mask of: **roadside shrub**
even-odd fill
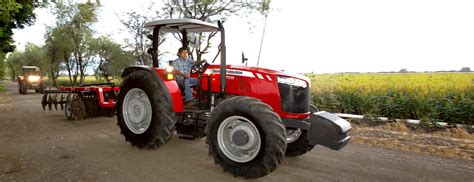
[[[0,92],[5,92],[6,90],[6,86],[0,83]]]

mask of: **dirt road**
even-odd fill
[[[11,97],[13,104],[11,110],[0,110],[0,181],[145,181],[243,181],[244,179],[234,177],[228,173],[223,173],[221,167],[214,165],[213,161],[207,154],[207,150],[203,139],[191,141],[179,139],[175,136],[169,143],[157,150],[140,150],[125,142],[116,123],[116,118],[97,118],[78,121],[67,121],[62,111],[43,112],[40,103],[41,95],[30,91],[28,95],[18,95],[16,83],[4,82],[8,88],[7,92]],[[336,152],[321,147],[317,147],[307,154],[296,158],[285,158],[282,164],[270,175],[255,181],[409,181],[474,181],[474,162],[457,159],[447,159],[426,155],[394,150],[388,150],[364,145],[350,144],[345,148]]]

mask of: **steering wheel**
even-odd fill
[[[191,73],[194,74],[198,73],[202,73],[207,66],[209,65],[206,60],[202,60],[200,64],[194,65],[191,67]]]

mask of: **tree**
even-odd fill
[[[97,10],[100,4],[97,0],[95,3],[89,1],[75,4],[70,2],[67,3],[59,2],[55,4],[55,9],[54,13],[57,19],[56,27],[63,27],[63,33],[70,38],[69,42],[70,46],[71,56],[64,60],[71,84],[73,85],[82,84],[84,81],[86,68],[87,68],[93,59],[92,51],[88,49],[88,41],[91,40],[93,31],[91,27],[97,20]]]
[[[30,25],[34,22],[35,18],[34,9],[45,3],[45,1],[41,2],[40,1],[24,0],[0,0],[0,5],[1,3],[0,10],[0,41],[3,44],[0,44],[0,52],[7,53],[12,52],[15,48],[12,37],[13,33],[12,29],[22,28],[26,25]]]
[[[185,0],[171,0],[166,2],[162,12],[153,12],[151,16],[144,14],[140,14],[133,12],[127,13],[126,18],[121,20],[125,26],[127,31],[132,34],[133,39],[127,40],[128,46],[134,50],[134,54],[137,58],[139,64],[151,64],[151,57],[146,53],[148,48],[150,47],[150,41],[145,37],[152,32],[142,27],[148,22],[159,18],[190,18],[215,23],[219,20],[225,21],[226,17],[237,14],[239,11],[248,15],[248,11],[253,11],[257,9],[261,3],[246,3],[230,1],[229,2],[210,0],[195,0],[191,1]],[[190,40],[194,46],[190,51],[193,58],[200,60],[203,54],[208,53],[208,50],[211,46],[211,40],[217,33],[200,33],[198,34],[188,34],[194,38]],[[181,41],[182,39],[181,34],[175,34],[176,38]],[[148,11],[152,12],[153,3],[149,7]],[[160,44],[165,40],[161,39]],[[247,9],[247,13],[243,12]],[[206,44],[201,44],[206,41]],[[194,57],[193,53],[197,54]]]
[[[131,34],[132,39],[126,39],[127,47],[131,48],[135,57],[137,64],[142,65],[151,65],[151,56],[147,53],[147,49],[151,47],[151,40],[147,39],[147,35],[151,34],[150,30],[143,28],[145,24],[155,17],[149,17],[145,15],[134,12],[127,12],[123,17],[125,18],[120,19],[121,23],[125,26],[127,32]]]
[[[6,68],[6,64],[4,60],[5,60],[5,55],[6,57],[5,52],[4,54],[1,50],[0,53],[0,80],[4,79],[5,75]]]
[[[42,47],[38,46],[34,44],[28,43],[25,48],[24,52],[19,52],[15,51],[8,57],[6,63],[10,73],[10,78],[13,80],[19,75],[21,74],[21,67],[24,66],[37,66],[39,67],[41,72],[39,73],[42,75],[46,75],[48,71],[46,50]]]
[[[471,72],[470,67],[464,67],[458,72],[470,72],[470,70]]]
[[[400,73],[408,73],[408,70],[406,68],[402,68],[399,72]]]
[[[69,38],[66,33],[67,26],[57,26],[55,27],[48,27],[45,36],[45,49],[47,53],[49,60],[49,76],[50,80],[49,85],[57,87],[57,79],[62,69],[61,65],[66,64],[71,65],[70,60],[71,51],[71,47],[69,43]],[[69,81],[72,81],[71,76]]]
[[[9,76],[12,81],[16,79],[16,76],[19,75],[20,72],[19,71],[23,60],[21,56],[22,56],[21,52],[13,51],[6,60],[6,64]]]
[[[5,60],[6,54],[15,50],[15,46],[13,44],[13,29],[24,28],[25,25],[31,25],[35,19],[34,8],[38,7],[46,3],[46,1],[42,1],[22,0],[0,0],[0,43],[0,80],[5,76]]]
[[[133,55],[130,53],[123,50],[120,45],[114,42],[107,37],[103,36],[96,39],[93,39],[90,43],[90,48],[94,53],[95,56],[98,57],[98,65],[96,70],[96,74],[98,74],[110,83],[110,76],[119,76],[122,72],[123,68],[127,67],[134,63]]]
[[[229,16],[236,13],[240,10],[247,8],[251,8],[250,4],[246,3],[239,3],[231,1],[225,2],[226,1],[203,0],[185,1],[187,0],[171,0],[166,3],[163,9],[165,13],[164,17],[173,18],[186,18],[197,19],[202,21],[211,22],[215,23],[218,20],[225,20]],[[211,47],[211,39],[216,35],[216,32],[206,33],[188,34],[193,37],[190,41],[193,45],[190,51],[191,57],[196,60],[201,60],[202,55],[207,53],[209,48]],[[175,34],[176,38],[181,41],[182,39],[180,34]],[[207,43],[202,46],[203,41]]]

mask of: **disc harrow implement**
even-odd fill
[[[115,86],[113,83],[99,83],[97,84],[84,84],[77,87],[60,87],[56,90],[44,90],[44,94],[41,101],[41,104],[44,111],[48,108],[50,110],[64,110],[65,115],[68,120],[79,120],[92,117],[113,116],[115,115],[115,108],[116,96],[120,88]]]

